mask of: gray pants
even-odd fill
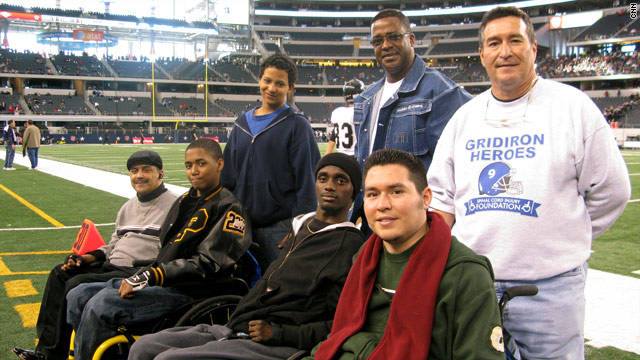
[[[216,359],[235,360],[271,360],[286,359],[298,351],[296,348],[277,346],[268,346],[248,340],[235,339],[231,340],[217,340],[231,335],[232,330],[224,326],[218,325],[208,325],[203,324],[190,327],[178,327],[167,329],[157,333],[143,336],[135,342],[130,351],[128,360],[166,360],[195,359],[212,360]]]

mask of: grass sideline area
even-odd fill
[[[0,200],[3,205],[0,209],[0,282],[2,283],[0,317],[3,334],[0,338],[0,359],[13,359],[10,349],[14,346],[33,348],[35,340],[35,322],[47,274],[51,268],[62,260],[69,249],[78,229],[15,231],[1,231],[8,228],[54,227],[51,223],[36,214],[0,189]],[[65,226],[79,225],[84,218],[90,218],[96,223],[112,223],[119,208],[126,199],[35,171],[29,171],[17,165],[18,171],[0,173],[0,183]],[[131,153],[140,148],[157,150],[163,158],[167,182],[188,187],[182,164],[185,144],[167,145],[62,145],[41,147],[41,157],[126,174],[125,161]],[[629,203],[623,215],[612,229],[594,242],[590,267],[597,269],[640,278],[640,274],[630,273],[640,269],[640,238],[640,202]],[[588,347],[587,358],[598,360],[621,359],[640,359],[639,355],[612,348],[595,349]],[[624,151],[630,174],[640,174],[640,151],[632,152]],[[640,175],[632,175],[633,199],[640,199]],[[103,226],[98,228],[107,241],[114,226]],[[321,144],[321,154],[326,146]]]

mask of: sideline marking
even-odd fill
[[[0,228],[0,232],[7,231],[28,231],[53,230],[76,229],[81,227],[81,225],[73,225],[73,226],[51,227],[45,227],[23,228]],[[109,226],[115,225],[115,221],[114,223],[109,223],[95,224],[96,227]]]
[[[13,280],[4,282],[4,286],[8,297],[11,298],[36,295],[38,294],[37,290],[34,287],[31,280]]]
[[[0,183],[0,188],[19,202],[56,227],[62,227],[65,225],[50,216],[40,209],[6,187]]]
[[[640,199],[631,199],[633,200],[629,200],[628,203],[631,203],[640,202]]]
[[[633,173],[629,174],[629,176],[636,176],[640,175],[640,173]]]
[[[71,251],[39,251],[35,252],[20,252],[0,253],[0,276],[28,275],[47,275],[51,271],[34,271],[14,272],[9,268],[3,260],[1,256],[9,256],[32,255],[40,255],[63,254],[67,254]]]
[[[632,271],[633,274],[640,275],[640,270],[635,270],[637,271]]]
[[[14,308],[19,315],[22,321],[22,326],[25,328],[35,328],[40,308],[40,303],[29,303],[27,304],[23,304],[15,305]]]
[[[4,252],[0,253],[0,256],[16,256],[35,255],[49,255],[64,254],[68,254],[72,251],[70,250],[46,250],[42,251],[20,252]]]
[[[0,276],[4,276],[23,275],[45,275],[49,274],[50,271],[37,271],[17,272],[12,272],[0,257]]]

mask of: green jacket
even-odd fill
[[[459,359],[490,359],[503,360],[505,355],[501,352],[502,340],[501,322],[493,282],[494,276],[490,262],[487,258],[476,254],[469,248],[452,238],[451,249],[439,289],[429,357],[430,360]]]
[[[429,360],[469,360],[473,359],[492,360],[503,360],[501,322],[493,282],[493,273],[489,260],[485,257],[476,254],[453,237],[448,260],[439,287],[429,353]],[[360,333],[353,336],[346,342],[348,349],[339,356],[339,360],[368,359],[383,334]]]

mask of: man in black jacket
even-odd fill
[[[285,239],[280,256],[272,263],[256,286],[243,298],[227,325],[200,325],[189,328],[175,328],[144,336],[133,345],[128,359],[142,360],[147,359],[250,359],[257,360],[289,357],[299,349],[309,350],[329,334],[338,298],[351,264],[351,259],[364,241],[364,237],[354,224],[346,220],[354,196],[360,191],[361,173],[355,158],[339,153],[332,153],[322,158],[317,165],[315,187],[318,203],[316,211],[296,217],[293,221],[293,229]]]
[[[191,143],[186,149],[185,158],[186,173],[192,185],[191,189],[175,202],[169,212],[160,232],[161,248],[157,259],[149,266],[142,269],[135,275],[123,280],[116,279],[105,283],[93,283],[80,285],[67,294],[68,309],[67,320],[76,331],[74,352],[76,360],[88,359],[101,342],[117,334],[115,329],[120,325],[131,326],[160,318],[191,301],[194,296],[202,292],[203,285],[206,281],[228,276],[229,271],[245,252],[251,243],[251,232],[241,205],[231,192],[220,185],[220,172],[224,164],[219,143],[206,139],[200,139]]]

